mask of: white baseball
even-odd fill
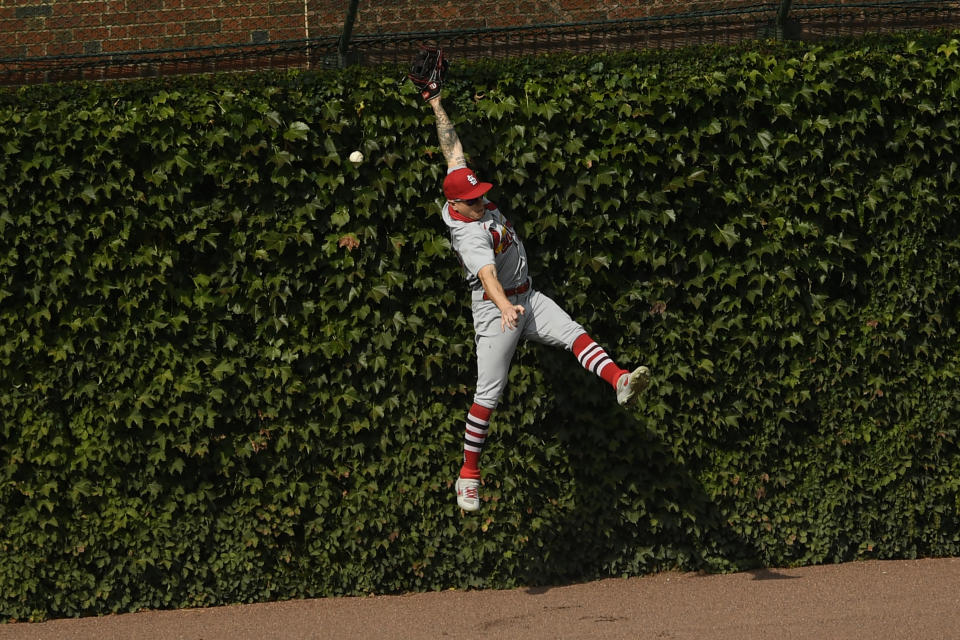
[[[349,159],[351,163],[357,164],[361,163],[364,158],[363,154],[358,150],[353,152],[349,155]]]

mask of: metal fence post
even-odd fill
[[[338,63],[340,68],[345,68],[348,64],[347,55],[354,22],[358,11],[359,0],[351,0],[346,15],[343,31],[341,35],[338,47]]]
[[[775,30],[775,36],[778,41],[786,39],[790,35],[787,33],[788,27],[787,21],[792,2],[792,0],[781,0],[776,17]]]

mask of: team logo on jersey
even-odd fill
[[[498,255],[510,248],[516,241],[516,234],[510,222],[504,219],[504,224],[501,230],[491,227],[490,232],[493,238],[493,246],[495,255]]]

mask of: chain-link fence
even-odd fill
[[[960,27],[960,1],[907,0],[810,2],[737,0],[626,0],[598,3],[593,0],[525,0],[514,2],[479,0],[469,4],[440,0],[426,4],[415,0],[278,0],[266,2],[250,0],[7,0],[0,2],[0,83],[11,85],[78,79],[99,79],[273,68],[301,68],[407,62],[419,43],[440,44],[458,58],[515,56],[558,51],[577,52],[676,47],[697,44],[730,44],[753,39],[817,39],[871,32]]]

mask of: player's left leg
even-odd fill
[[[616,392],[618,404],[627,405],[642,391],[649,385],[649,369],[645,366],[638,367],[632,371],[621,369],[610,357],[603,348],[598,344],[586,333],[582,333],[574,341],[570,348],[583,367],[599,376],[611,385]]]
[[[571,350],[582,366],[607,382],[616,391],[618,403],[626,405],[649,384],[649,370],[644,365],[631,371],[619,367],[602,346],[595,341],[580,324],[576,322],[548,296],[535,291],[530,293],[527,312],[530,316],[525,328],[525,338]]]
[[[480,335],[476,336],[477,384],[473,402],[466,419],[463,449],[463,461],[456,484],[457,502],[465,511],[477,511],[480,507],[480,459],[490,428],[490,419],[506,387],[510,365],[521,335],[520,328],[491,335]]]

